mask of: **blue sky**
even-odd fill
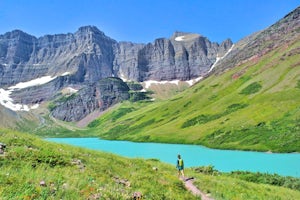
[[[0,35],[15,29],[19,29],[37,37],[47,34],[70,33],[76,32],[79,27],[87,25],[95,25],[107,35],[118,41],[124,41],[141,42],[145,43],[150,42],[159,37],[170,37],[176,31],[190,32],[202,34],[212,41],[221,42],[229,37],[235,42],[252,33],[268,27],[280,19],[300,5],[299,0],[0,0]]]

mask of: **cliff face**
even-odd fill
[[[112,76],[112,64],[114,57],[113,50],[113,46],[116,42],[105,35],[95,27],[81,27],[76,33],[72,34],[48,35],[38,38],[29,35],[21,31],[13,31],[0,36],[0,73],[1,77],[0,82],[0,86],[11,85],[16,83],[28,81],[45,75],[56,76],[69,71],[74,81],[81,82],[94,82],[102,78]]]
[[[86,116],[96,110],[102,111],[117,103],[129,98],[129,89],[126,83],[124,83],[121,79],[115,78],[103,78],[99,82],[84,87],[76,93],[62,100],[57,102],[54,109],[53,108],[52,115],[56,118],[66,121],[78,121]]]
[[[50,82],[11,91],[10,97],[15,104],[27,105],[35,105],[47,101],[54,101],[64,88],[74,87],[80,90],[70,98],[66,98],[67,101],[58,103],[52,112],[54,117],[68,121],[77,121],[97,109],[103,110],[118,102],[129,98],[128,90],[120,78],[119,83],[102,81],[109,77],[118,77],[123,79],[142,82],[148,80],[189,80],[206,74],[218,57],[228,51],[232,44],[230,40],[225,41],[221,45],[211,42],[203,36],[196,34],[176,32],[170,39],[164,38],[156,39],[153,43],[143,44],[137,44],[129,42],[117,42],[93,26],[80,27],[76,33],[48,35],[38,38],[17,30],[0,35],[0,88],[7,89],[21,82],[26,82],[45,77],[53,78]]]
[[[163,38],[157,39],[152,43],[145,44],[119,43],[115,46],[115,58],[113,66],[115,70],[116,75],[123,78],[137,81],[154,80],[160,81],[163,80],[172,80],[176,79],[183,80],[189,80],[206,74],[218,56],[225,54],[229,50],[232,45],[231,39],[224,41],[221,45],[211,42],[206,38],[197,34],[176,32],[170,39]]]
[[[0,85],[3,87],[30,80],[43,76],[48,75],[54,76],[69,72],[73,80],[79,82],[94,82],[100,79],[114,75],[128,80],[143,81],[151,79],[156,80],[171,80],[175,79],[186,80],[200,76],[206,73],[210,67],[215,61],[217,56],[227,51],[231,47],[232,41],[228,40],[220,45],[216,43],[212,43],[206,38],[196,34],[182,33],[176,32],[170,39],[162,38],[148,44],[136,44],[128,42],[122,42],[118,43],[93,26],[82,27],[73,34],[68,34],[48,35],[38,38],[35,37],[18,30],[10,32],[0,36]]]

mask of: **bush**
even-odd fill
[[[113,122],[115,121],[123,116],[124,116],[128,113],[132,112],[134,110],[135,109],[131,107],[129,108],[120,108],[112,113],[112,118],[111,118]]]
[[[221,114],[207,115],[202,114],[198,116],[193,118],[186,121],[182,124],[181,128],[184,128],[192,126],[199,124],[204,124],[208,122],[212,121],[221,117],[223,116]]]
[[[134,82],[128,82],[127,84],[130,89],[130,90],[137,91],[144,89],[143,88],[143,87],[140,83]]]
[[[224,113],[228,114],[244,108],[248,106],[248,104],[240,104],[236,103],[238,104],[231,104],[231,105],[227,107],[226,111]]]
[[[192,126],[199,124],[204,124],[211,121],[218,119],[222,117],[238,110],[244,108],[248,106],[248,104],[240,104],[236,103],[238,104],[232,104],[229,106],[227,108],[223,113],[211,114],[213,115],[206,114],[202,114],[198,116],[193,118],[186,121],[182,124],[181,128],[184,128]]]
[[[208,166],[204,166],[193,168],[192,168],[195,172],[204,174],[213,175],[220,173],[217,171],[219,170],[215,170],[214,167],[215,166],[210,165]]]
[[[130,96],[130,100],[131,102],[135,102],[145,100],[149,100],[151,97],[148,96],[152,94],[152,92],[150,91],[144,92],[132,91],[131,91],[129,92]]]
[[[48,104],[48,109],[52,112],[57,106],[55,103],[51,102]]]
[[[300,178],[288,177],[280,176],[276,174],[272,174],[262,173],[256,172],[258,173],[243,171],[234,171],[230,173],[230,176],[232,176],[236,178],[250,182],[265,184],[273,185],[278,186],[286,187],[291,189],[298,190],[300,191]]]
[[[300,89],[300,80],[298,80],[296,88]]]
[[[240,92],[240,94],[247,95],[257,93],[262,87],[259,83],[255,82],[253,83],[252,83],[245,88]]]

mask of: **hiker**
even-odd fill
[[[180,154],[178,154],[177,164],[176,167],[178,170],[178,177],[180,177],[180,173],[184,179],[184,164],[183,159],[182,159]]]

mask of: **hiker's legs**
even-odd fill
[[[184,179],[185,176],[184,175],[184,170],[182,168],[181,173]]]

